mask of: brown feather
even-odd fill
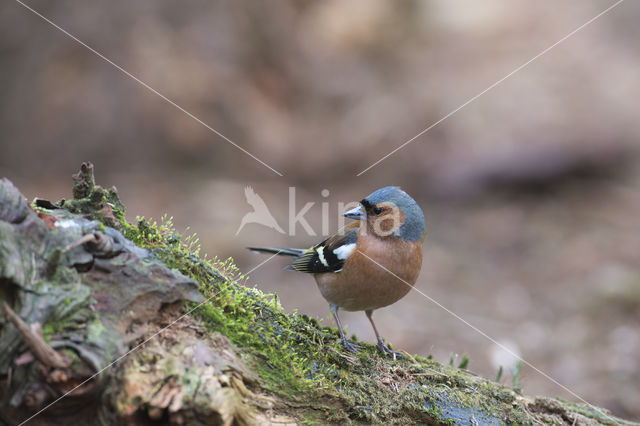
[[[421,242],[404,241],[399,238],[381,238],[359,229],[355,251],[346,259],[342,272],[336,273],[322,273],[314,275],[318,286],[325,299],[348,311],[371,310],[387,306],[396,302],[408,293],[417,280],[422,264],[422,249]],[[399,279],[383,268],[387,269],[401,279]]]

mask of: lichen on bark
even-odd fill
[[[231,261],[208,260],[199,256],[196,239],[178,235],[168,221],[158,224],[139,217],[137,224],[128,224],[115,188],[106,190],[94,184],[93,166],[86,162],[73,179],[73,200],[54,202],[35,200],[31,207],[7,179],[0,181],[0,299],[6,308],[0,323],[0,420],[10,424],[20,423],[75,387],[74,391],[32,419],[35,424],[69,423],[138,424],[159,421],[177,424],[352,423],[507,424],[629,424],[596,407],[549,398],[532,398],[464,370],[407,353],[404,361],[384,357],[370,344],[357,342],[365,347],[356,356],[342,352],[336,329],[320,326],[314,318],[285,312],[275,297],[250,287]]]

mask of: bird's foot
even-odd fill
[[[389,355],[396,359],[404,360],[404,356],[399,353],[392,350],[386,346],[383,342],[379,342],[377,346],[380,351],[385,355]]]
[[[346,338],[342,338],[341,341],[342,346],[348,351],[353,353],[357,353],[357,349],[362,348],[362,346],[354,344],[346,340]]]

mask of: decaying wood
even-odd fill
[[[120,204],[114,191],[94,186],[92,165],[83,165],[81,172],[74,177],[75,195],[84,198],[67,201],[73,213],[60,207],[63,203],[39,202],[47,208],[35,213],[9,180],[0,180],[0,303],[7,321],[0,318],[0,423],[17,424],[46,407],[29,424],[69,423],[88,424],[139,424],[142,418],[148,421],[167,419],[173,424],[250,424],[271,422],[292,423],[291,418],[274,413],[268,397],[250,390],[245,383],[255,383],[257,378],[236,354],[236,350],[224,336],[205,337],[202,328],[187,317],[162,332],[162,324],[170,324],[182,316],[184,301],[201,302],[203,298],[195,281],[167,267],[148,251],[137,247],[116,230],[92,219],[91,209],[96,209],[103,219],[114,220],[112,209]],[[181,378],[190,374],[198,383],[187,387]],[[138,344],[160,332],[159,336],[142,345]],[[46,330],[46,338],[40,330],[40,323]]]

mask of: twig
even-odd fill
[[[73,242],[69,244],[64,248],[62,252],[65,253],[69,251],[74,248],[89,242],[96,243],[98,242],[98,238],[94,233],[90,233],[85,235],[76,241]]]
[[[4,314],[11,322],[16,327],[22,338],[32,352],[36,359],[48,366],[58,368],[66,368],[71,365],[72,360],[65,357],[54,350],[47,344],[41,334],[34,332],[9,306],[6,302],[3,302]]]

